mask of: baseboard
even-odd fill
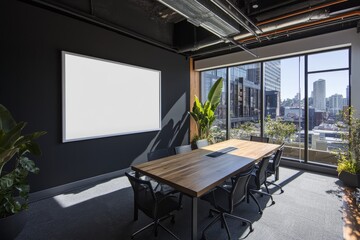
[[[312,164],[295,161],[294,160],[282,159],[280,165],[280,166],[285,167],[291,168],[304,170],[313,172],[320,173],[333,176],[337,176],[337,172],[335,167],[330,166],[326,166],[319,164]]]
[[[62,185],[47,189],[32,193],[30,193],[29,198],[29,202],[35,202],[44,199],[53,197],[57,195],[65,193],[75,189],[101,182],[124,175],[126,171],[130,171],[130,168],[125,168],[127,169],[123,169],[116,171],[100,175],[77,181],[70,183]]]

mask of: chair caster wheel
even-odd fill
[[[272,201],[272,205],[276,204],[275,203],[275,201]]]
[[[251,225],[250,229],[250,233],[254,231],[253,227]]]
[[[281,193],[284,193],[284,190],[281,190]]]
[[[262,215],[264,213],[261,211],[259,211],[259,214]]]

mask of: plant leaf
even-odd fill
[[[212,107],[212,110],[215,111],[220,102],[222,92],[223,84],[223,78],[219,78],[214,84],[210,90],[208,94],[208,100],[210,103]]]

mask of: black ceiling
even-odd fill
[[[156,0],[26,0],[28,2],[90,22],[170,50],[197,59],[238,51],[249,50],[258,47],[344,29],[357,26],[360,18],[360,0],[237,0],[196,0],[236,28],[240,33],[231,36],[219,37],[202,27],[193,25],[183,16]],[[239,15],[245,24],[254,31],[256,35],[252,34],[213,3],[217,1],[223,3],[230,9],[240,11],[246,18]],[[178,2],[187,2],[182,0]]]

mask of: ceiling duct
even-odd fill
[[[181,1],[177,0],[158,0],[158,1],[177,12],[185,17],[191,23],[196,26],[200,26],[211,32],[221,38],[238,34],[241,32],[238,29],[223,19],[201,3],[197,0],[185,0]]]
[[[251,28],[255,28],[257,31],[262,32],[245,14],[241,12],[241,10],[236,7],[231,1],[227,0],[210,0],[227,14],[249,32],[257,37],[257,33]],[[248,26],[252,24],[252,27]]]

